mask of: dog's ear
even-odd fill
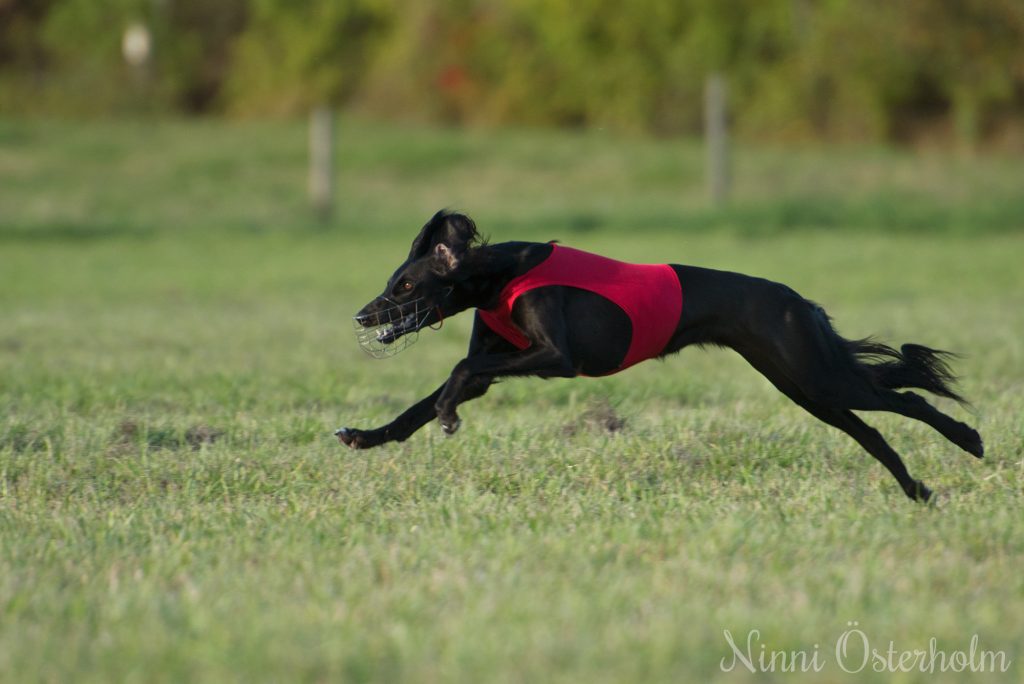
[[[460,261],[461,255],[457,255],[445,242],[440,242],[435,245],[433,254],[443,271],[454,271],[458,266]]]
[[[408,260],[418,259],[432,253],[444,262],[457,263],[478,235],[474,222],[467,216],[442,210],[436,213],[424,226],[412,244]],[[445,245],[447,253],[442,256],[437,250],[438,245]]]

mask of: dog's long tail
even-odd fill
[[[957,377],[949,366],[948,360],[958,356],[954,353],[916,344],[902,344],[899,350],[869,337],[857,340],[847,340],[836,332],[824,311],[815,305],[820,314],[818,318],[825,338],[834,346],[841,346],[844,354],[859,371],[866,374],[873,384],[883,389],[918,388],[939,396],[950,398],[964,405],[969,405],[966,399],[953,389],[957,381]]]
[[[857,361],[869,374],[876,384],[887,389],[906,388],[918,388],[939,396],[947,397],[965,405],[967,401],[952,388],[958,379],[946,361],[957,356],[953,353],[917,344],[902,344],[899,351],[875,340],[869,338],[845,342]]]

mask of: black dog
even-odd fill
[[[376,329],[376,345],[385,349],[404,336],[471,307],[477,309],[467,357],[457,364],[444,384],[385,426],[369,430],[342,428],[335,433],[341,442],[353,448],[370,448],[392,441],[403,441],[436,416],[446,434],[454,433],[461,423],[455,410],[460,403],[482,396],[497,378],[516,376],[563,377],[610,374],[623,367],[639,325],[644,326],[607,297],[579,286],[549,285],[524,291],[510,307],[510,320],[526,342],[519,344],[487,322],[486,313],[499,308],[508,286],[542,264],[556,250],[572,251],[548,243],[512,242],[490,245],[480,243],[474,223],[467,216],[441,211],[427,223],[413,242],[408,258],[391,277],[383,294],[364,307],[354,319],[361,326]],[[981,459],[984,443],[976,430],[942,413],[916,393],[893,391],[898,388],[916,388],[964,402],[950,387],[954,379],[945,361],[948,353],[913,344],[903,345],[899,351],[869,339],[849,341],[836,334],[825,311],[784,285],[740,274],[680,265],[668,265],[679,284],[672,283],[682,298],[681,314],[672,309],[668,342],[651,356],[665,356],[693,344],[732,347],[788,397],[820,420],[845,431],[891,472],[910,499],[929,500],[931,489],[909,475],[900,457],[876,430],[864,423],[852,410],[889,411],[925,422],[957,446]]]

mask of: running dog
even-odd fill
[[[613,375],[645,359],[665,357],[691,345],[713,345],[734,349],[791,400],[822,421],[846,432],[889,470],[910,499],[927,501],[933,493],[924,483],[911,477],[901,459],[881,435],[852,411],[888,411],[925,422],[958,447],[980,459],[984,454],[979,432],[939,411],[917,394],[896,389],[915,388],[966,403],[952,388],[955,379],[946,361],[952,354],[915,344],[903,344],[899,350],[871,339],[847,340],[836,333],[824,309],[782,284],[741,274],[674,264],[632,265],[553,243],[512,242],[490,245],[481,241],[474,222],[465,215],[441,210],[429,220],[416,237],[406,260],[392,275],[384,292],[360,310],[354,319],[361,345],[375,356],[391,355],[402,349],[418,331],[465,310],[476,309],[468,352],[440,387],[386,425],[373,429],[340,428],[335,434],[347,447],[363,449],[406,439],[435,417],[449,436],[459,429],[458,405],[483,395],[497,379],[517,376],[560,377]]]

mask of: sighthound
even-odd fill
[[[552,243],[510,242],[491,245],[480,242],[475,224],[467,216],[442,210],[427,222],[413,242],[408,258],[389,279],[386,290],[354,316],[361,345],[375,355],[389,355],[403,348],[417,331],[467,309],[477,309],[466,358],[458,362],[443,385],[386,425],[373,429],[340,428],[335,434],[343,444],[353,448],[368,448],[403,440],[436,417],[446,434],[453,434],[461,424],[456,409],[463,402],[482,396],[497,379],[516,376],[565,377],[610,375],[646,359],[662,357],[692,345],[714,345],[734,349],[791,400],[822,421],[846,432],[891,472],[909,498],[926,502],[933,493],[924,483],[911,477],[901,459],[881,435],[852,411],[888,411],[924,422],[957,446],[980,459],[984,453],[982,439],[976,430],[936,409],[917,393],[895,391],[911,387],[963,402],[951,386],[955,379],[946,363],[949,353],[914,344],[905,344],[898,350],[871,339],[847,340],[836,333],[823,309],[783,284],[735,273],[675,264],[643,265],[627,264]]]

